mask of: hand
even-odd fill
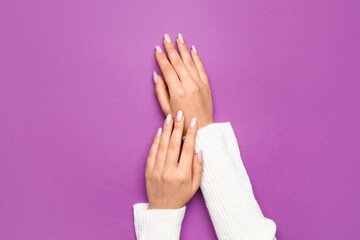
[[[179,159],[180,150],[184,125],[183,111],[179,110],[176,117],[174,129],[173,128],[173,121],[171,113],[167,116],[163,127],[163,131],[159,129],[154,140],[148,156],[145,174],[146,182],[146,187],[148,199],[148,209],[177,209],[183,207],[193,196],[199,187],[203,168],[201,150],[194,158],[194,148],[197,129],[197,119],[193,118],[190,123],[188,128],[186,138],[182,150],[180,160]]]
[[[206,73],[195,46],[193,46],[190,54],[181,34],[178,34],[177,43],[179,54],[167,33],[164,36],[164,44],[168,57],[168,59],[165,54],[159,46],[156,46],[156,58],[165,79],[165,81],[154,71],[153,75],[154,79],[157,97],[163,112],[166,115],[170,113],[175,114],[179,109],[183,110],[185,118],[185,130],[190,122],[191,117],[196,116],[198,120],[198,125],[199,129],[213,123],[213,106],[212,102],[211,91]]]

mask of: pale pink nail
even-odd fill
[[[176,119],[177,121],[181,121],[183,117],[183,113],[180,109],[177,113]]]
[[[161,53],[163,52],[160,46],[157,45],[155,48],[156,50],[156,52]]]
[[[197,118],[195,117],[193,117],[190,122],[190,128],[194,128],[195,127],[197,122]]]
[[[164,34],[164,38],[167,43],[171,43],[171,39],[169,35],[166,33]]]
[[[196,49],[194,45],[192,45],[192,49],[193,53],[197,55],[198,54]]]
[[[156,137],[160,137],[160,136],[162,132],[162,128],[159,128],[157,132]]]
[[[170,125],[172,119],[172,115],[170,114],[168,114],[166,118],[165,123],[166,125]]]
[[[198,161],[199,163],[203,163],[203,153],[201,149],[198,153]]]
[[[184,44],[184,39],[182,34],[180,32],[178,35],[179,42],[182,44]]]
[[[153,74],[153,78],[155,85],[158,81],[158,76],[156,72],[154,70]]]

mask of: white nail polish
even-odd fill
[[[166,33],[165,35],[164,33],[164,38],[167,43],[171,43],[171,39],[169,35]]]
[[[157,132],[156,137],[160,137],[162,132],[162,128],[159,128]]]
[[[180,110],[177,112],[176,121],[178,121],[178,122],[182,120],[183,116],[183,112]]]
[[[190,122],[190,128],[194,128],[197,122],[197,118],[195,117],[193,117]]]
[[[198,54],[196,49],[194,45],[192,45],[192,49],[193,53],[197,55]]]
[[[158,53],[162,53],[163,52],[160,46],[157,45],[155,48]]]
[[[155,85],[158,81],[158,76],[156,72],[154,70],[153,74],[153,78]]]
[[[166,125],[170,125],[172,119],[172,115],[170,114],[168,114],[166,118],[165,123]]]
[[[180,32],[178,35],[179,42],[182,44],[184,44],[184,39],[182,34]]]
[[[203,153],[201,149],[198,153],[198,161],[199,163],[203,163]]]

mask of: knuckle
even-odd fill
[[[161,179],[161,175],[158,173],[152,173],[150,176],[150,178],[152,181],[159,182]]]
[[[162,91],[162,87],[161,89],[159,85],[161,84],[156,84],[155,87],[155,91],[157,95],[160,95]]]
[[[176,92],[177,92],[178,97],[184,97],[185,96],[185,92],[184,89],[180,88],[178,88]]]
[[[160,145],[158,148],[158,152],[161,153],[165,153],[167,150],[167,146],[163,145]]]
[[[194,151],[194,145],[192,140],[190,143],[190,141],[186,144],[184,144],[183,151],[188,154],[192,154]]]
[[[199,86],[195,85],[190,88],[190,92],[194,93],[198,93],[200,90]]]
[[[181,59],[177,59],[173,61],[173,64],[175,68],[179,68],[183,67],[183,63]]]
[[[185,65],[189,66],[193,66],[194,64],[191,58],[186,58],[184,61]]]
[[[177,122],[175,122],[174,131],[177,130],[178,131],[183,130],[183,121],[179,122],[175,121]]]
[[[171,174],[167,173],[165,173],[161,176],[161,180],[164,182],[172,182],[173,179]]]
[[[178,145],[174,142],[173,142],[169,144],[169,151],[176,151],[178,149]]]
[[[186,174],[182,173],[180,173],[177,177],[178,181],[182,183],[186,182],[187,178]]]
[[[155,153],[153,152],[155,152],[152,148],[149,152],[148,156],[148,160],[154,157]]]
[[[163,68],[163,71],[167,73],[171,72],[173,69],[173,68],[170,64],[166,63]]]

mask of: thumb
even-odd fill
[[[192,188],[194,193],[196,192],[200,185],[203,169],[203,153],[201,149],[194,157],[193,159],[192,166]]]
[[[155,84],[155,90],[158,101],[163,112],[166,115],[170,113],[171,113],[170,100],[168,90],[166,89],[166,85],[164,81],[160,75],[157,75],[157,74],[154,70],[153,75],[153,76]]]

